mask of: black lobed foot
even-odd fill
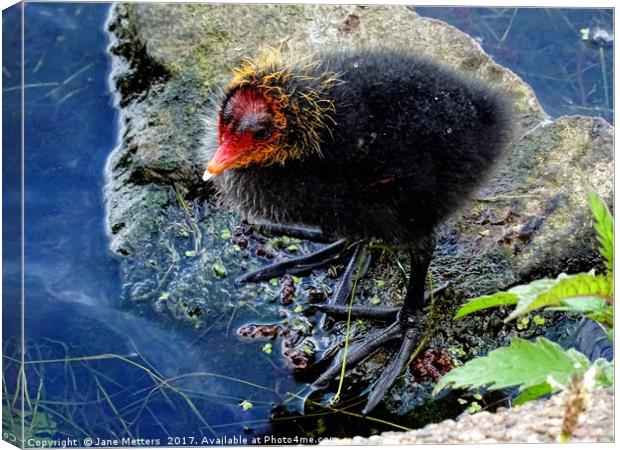
[[[352,254],[347,265],[326,305],[325,306],[345,307],[346,302],[352,292],[354,284],[365,275],[370,263],[370,255],[368,251],[368,244],[363,241],[359,241],[352,244]],[[333,322],[329,318],[327,314],[319,319],[319,324],[322,329],[328,329]]]
[[[358,254],[360,242],[352,242],[345,239],[339,239],[330,243],[319,250],[309,254],[291,258],[268,265],[260,269],[239,276],[235,281],[238,284],[263,281],[282,276],[286,274],[293,275],[305,274],[317,268],[323,267],[338,261],[349,253]],[[285,225],[256,221],[252,221],[251,225],[257,228],[260,232],[271,235],[286,236],[317,242],[330,242],[329,237],[325,236],[320,229],[298,225]],[[343,284],[342,279],[338,286],[339,287]]]
[[[398,352],[390,361],[386,369],[375,383],[370,392],[367,403],[361,414],[365,415],[372,411],[387,393],[396,379],[401,373],[408,363],[413,352],[417,344],[417,334],[413,327],[415,317],[407,315],[402,309],[398,315],[396,323],[400,326],[402,334],[402,342]]]
[[[367,403],[362,413],[367,414],[376,407],[405,367],[417,344],[417,335],[411,325],[404,325],[400,321],[396,321],[388,327],[368,333],[361,341],[353,343],[349,348],[346,357],[346,368],[350,369],[390,341],[401,339],[400,349],[392,359],[380,377],[374,384],[369,395]],[[315,389],[325,389],[333,379],[337,378],[341,373],[344,356],[344,352],[340,351],[331,364],[325,371],[311,386]]]
[[[319,243],[328,243],[332,240],[325,236],[321,230],[317,228],[298,225],[291,226],[265,222],[257,221],[252,221],[252,226],[256,227],[259,232],[274,236],[288,236]]]
[[[414,329],[415,317],[407,315],[402,309],[398,311],[396,321],[384,328],[374,330],[368,333],[360,340],[352,342],[345,355],[342,348],[332,362],[311,387],[316,390],[326,389],[331,381],[336,379],[341,373],[343,362],[346,358],[345,366],[348,371],[361,361],[391,341],[401,339],[401,346],[379,378],[374,384],[369,394],[367,404],[361,412],[366,415],[374,409],[389,390],[396,379],[400,374],[407,364],[418,342],[417,335]]]
[[[350,345],[339,351],[327,351],[323,359],[316,363],[327,362],[335,354],[333,361],[312,385],[313,390],[323,389],[341,373],[344,360],[349,369],[390,341],[401,339],[401,346],[372,388],[366,405],[362,412],[366,414],[377,406],[407,364],[416,346],[417,336],[414,329],[415,317],[422,309],[430,295],[424,291],[425,280],[432,252],[432,235],[414,249],[410,249],[411,268],[405,300],[402,308],[353,306],[346,305],[346,301],[352,291],[355,284],[365,273],[369,265],[370,257],[366,241],[353,242],[341,239],[311,254],[275,263],[237,278],[236,283],[266,280],[286,274],[296,274],[305,273],[351,254],[346,268],[327,304],[314,307],[329,316],[346,317],[350,310],[351,317],[361,317],[394,322],[385,328],[371,331],[361,338],[355,337],[349,341]],[[319,238],[323,235],[318,230],[269,224],[258,224],[258,228],[267,232],[297,236],[306,239],[313,237]],[[445,289],[445,285],[435,290],[434,295]],[[325,316],[320,323],[325,327]]]
[[[401,339],[401,346],[379,378],[373,385],[362,413],[367,414],[375,408],[391,387],[408,363],[418,343],[418,337],[414,327],[417,315],[422,311],[427,299],[433,297],[423,290],[432,252],[432,238],[429,238],[425,243],[415,250],[410,250],[411,268],[406,295],[402,308],[353,306],[350,308],[343,305],[321,305],[316,307],[322,311],[335,316],[349,314],[353,317],[363,317],[394,322],[384,329],[370,331],[362,340],[354,340],[348,348],[346,354],[344,349],[337,354],[331,364],[317,380],[311,386],[316,389],[322,389],[328,386],[330,381],[337,377],[342,372],[343,360],[346,364],[345,369],[349,369],[391,340]],[[434,291],[433,296],[446,288],[444,284]]]

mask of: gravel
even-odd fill
[[[511,408],[499,408],[494,414],[485,411],[470,415],[465,415],[455,420],[448,420],[408,432],[388,432],[366,438],[358,436],[347,439],[335,439],[323,441],[321,445],[345,445],[349,444],[370,445],[419,444],[436,444],[515,443],[550,443],[559,442],[567,397],[564,392],[549,399],[531,402],[519,407]],[[578,418],[577,427],[573,430],[570,442],[614,442],[613,409],[613,391],[609,389],[596,389],[589,394],[586,409]]]

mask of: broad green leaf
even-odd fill
[[[614,307],[608,304],[606,299],[594,297],[576,297],[565,300],[562,301],[561,306],[553,308],[547,308],[547,311],[558,311],[575,312],[585,314],[588,319],[594,320],[612,329],[614,325]],[[581,303],[582,298],[586,301]]]
[[[606,276],[587,273],[584,273],[572,276],[568,276],[562,273],[556,280],[537,280],[547,282],[539,286],[542,287],[536,295],[531,295],[535,290],[527,291],[522,291],[525,295],[520,296],[517,306],[505,321],[507,322],[537,309],[555,306],[561,306],[563,300],[579,296],[612,298],[613,294],[613,288],[611,278]],[[543,289],[546,285],[547,289]]]
[[[531,301],[539,294],[544,292],[557,283],[558,280],[548,279],[537,280],[525,285],[519,285],[512,288],[505,292],[500,292],[487,296],[483,296],[472,299],[460,308],[455,317],[456,320],[468,314],[492,307],[516,304],[521,304],[524,302]]]
[[[606,267],[610,273],[612,273],[614,264],[613,243],[614,236],[613,235],[614,220],[606,204],[596,192],[591,187],[586,185],[588,196],[589,205],[595,221],[594,227],[597,233],[597,239],[600,245],[599,252],[604,259]]]
[[[562,278],[567,276],[565,274],[561,274],[557,279],[544,279],[536,280],[526,285],[522,285],[516,286],[509,290],[518,296],[518,305],[505,321],[505,323],[517,317],[525,314],[537,308],[530,308],[530,305],[542,294],[547,292],[558,283]]]
[[[613,327],[614,308],[608,302],[606,298],[590,296],[585,296],[583,297],[576,297],[564,299],[561,302],[559,307],[555,307],[547,308],[547,310],[573,312],[584,314],[589,318],[608,326]]]
[[[454,319],[459,319],[467,315],[490,308],[507,305],[517,304],[518,298],[516,294],[508,292],[499,292],[492,295],[481,296],[470,300],[461,307],[457,312]]]
[[[580,296],[576,297],[571,297],[561,300],[560,304],[562,308],[570,309],[571,311],[584,313],[589,312],[596,311],[600,311],[604,310],[607,306],[607,302],[605,298],[593,296]]]
[[[522,394],[514,400],[512,404],[515,406],[521,405],[529,401],[537,399],[545,395],[552,393],[552,389],[550,385],[546,382],[533,386],[526,389],[524,389]]]
[[[496,390],[518,385],[521,391],[546,383],[550,375],[560,384],[566,384],[571,374],[578,371],[585,372],[590,366],[587,357],[573,349],[565,351],[557,344],[544,338],[538,338],[534,343],[514,336],[509,347],[502,347],[490,352],[487,356],[474,359],[461,366],[454,369],[440,379],[434,390],[434,395],[446,387],[459,388],[464,388],[488,386],[488,390]]]

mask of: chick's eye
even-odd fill
[[[255,129],[253,132],[253,136],[255,140],[263,140],[267,138],[269,134],[269,129],[266,127],[262,127]]]

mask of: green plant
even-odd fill
[[[518,385],[521,395],[514,401],[517,405],[563,389],[568,383],[572,375],[576,373],[583,374],[590,371],[596,385],[609,386],[613,379],[613,365],[601,359],[591,364],[586,356],[573,349],[565,351],[557,344],[544,338],[539,338],[534,342],[515,337],[509,347],[502,347],[490,352],[487,356],[474,359],[462,366],[456,368],[440,379],[434,390],[435,394],[447,387],[464,388],[487,386],[489,390],[497,390]]]
[[[521,394],[514,403],[519,404],[564,389],[575,376],[582,376],[591,381],[590,385],[609,386],[613,383],[613,364],[601,359],[591,364],[586,356],[573,349],[565,351],[558,345],[544,338],[531,342],[515,337],[509,346],[492,351],[487,356],[474,359],[446,374],[438,383],[434,391],[435,394],[447,387],[466,388],[487,386],[490,391],[518,385]],[[504,322],[508,322],[537,310],[577,312],[600,323],[611,338],[613,331],[613,218],[605,203],[590,187],[585,185],[588,201],[594,218],[600,254],[604,261],[607,273],[598,275],[594,271],[572,275],[562,274],[556,278],[536,280],[530,283],[513,287],[507,291],[474,298],[461,307],[455,315],[456,320],[473,313],[497,306],[517,305]]]

